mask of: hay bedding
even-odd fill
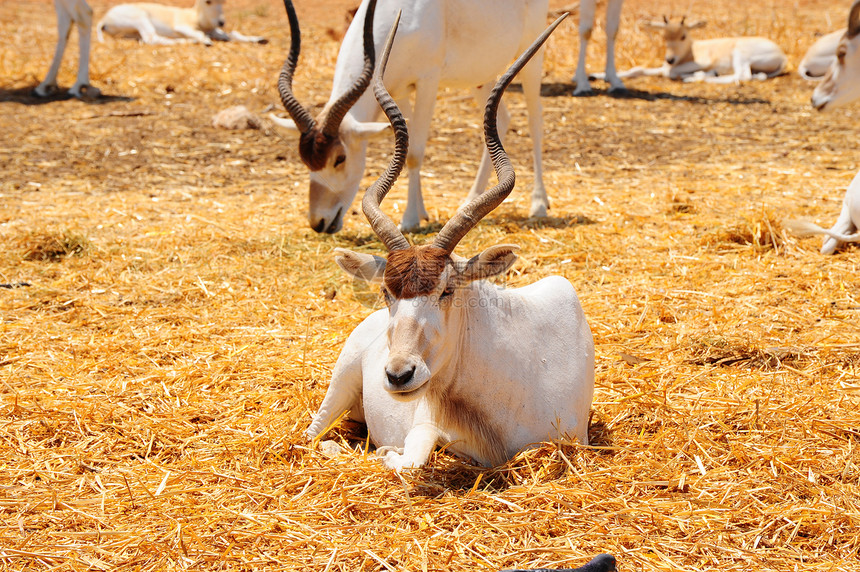
[[[515,125],[507,144],[522,176],[514,196],[463,242],[463,254],[503,241],[522,245],[522,259],[505,280],[514,287],[553,273],[572,279],[596,336],[598,371],[590,447],[548,443],[493,471],[481,471],[440,452],[424,470],[397,476],[365,454],[360,428],[346,423],[333,434],[348,453],[330,457],[300,438],[322,397],[338,351],[374,297],[346,280],[331,261],[335,245],[376,252],[380,247],[356,213],[337,237],[316,236],[305,227],[306,181],[291,139],[273,131],[227,131],[210,126],[214,113],[239,103],[257,114],[278,101],[273,82],[287,43],[279,5],[235,0],[226,9],[232,27],[271,38],[270,45],[148,47],[114,39],[93,46],[92,81],[111,97],[92,105],[65,99],[42,104],[26,96],[47,69],[56,35],[48,1],[8,0],[0,3],[0,196],[0,284],[0,319],[0,562],[8,570],[491,570],[505,567],[579,565],[599,551],[617,554],[621,570],[844,571],[860,569],[860,412],[860,299],[856,246],[823,258],[816,239],[796,240],[780,229],[781,218],[807,216],[829,225],[856,170],[856,106],[824,117],[808,108],[811,86],[794,76],[736,87],[685,85],[650,79],[631,81],[632,98],[568,98],[577,48],[572,24],[550,42],[547,68],[545,165],[554,219],[525,220],[531,177],[522,96],[511,94]],[[428,204],[435,221],[445,220],[457,206],[476,169],[479,109],[457,91],[440,100],[426,167]],[[757,33],[777,39],[796,64],[815,34],[841,25],[847,7],[816,0],[761,5],[732,1],[720,7],[700,3],[695,14],[711,21],[707,34]],[[346,1],[300,6],[308,33],[296,88],[305,102],[323,103],[337,49],[328,29],[339,30]],[[641,17],[686,10],[688,3],[627,0],[619,49],[621,66],[658,63],[661,49],[634,24]],[[388,149],[377,143],[369,156],[369,173],[380,172]],[[404,208],[405,188],[400,184],[388,204],[391,213]],[[74,78],[68,62],[59,76],[65,86]],[[93,1],[97,19],[110,3]]]

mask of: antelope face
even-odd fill
[[[198,18],[198,23],[201,30],[205,32],[210,32],[216,29],[224,26],[225,22],[223,11],[224,0],[198,0],[197,4]]]
[[[849,38],[850,29],[840,40],[836,53],[838,59],[833,62],[823,80],[814,90],[811,100],[813,107],[820,111],[830,110],[847,104],[860,98],[860,35]]]
[[[693,53],[692,49],[693,43],[689,33],[689,30],[704,26],[706,22],[700,21],[696,21],[689,24],[685,24],[683,19],[679,22],[665,22],[663,28],[664,39],[666,44],[666,55],[665,60],[668,65],[673,66],[688,62],[693,60]]]
[[[337,263],[354,278],[380,283],[389,313],[387,332],[388,358],[384,367],[384,388],[398,399],[411,400],[423,395],[427,383],[443,368],[452,362],[464,333],[460,319],[469,311],[480,310],[481,304],[471,299],[470,282],[505,272],[516,260],[515,245],[497,245],[468,260],[449,255],[446,250],[431,246],[421,246],[391,251],[387,260],[380,257],[338,249]]]
[[[389,124],[369,123],[360,123],[346,115],[341,124],[336,137],[328,139],[317,130],[302,135],[300,141],[300,157],[310,171],[308,222],[313,231],[321,233],[336,233],[342,228],[344,215],[351,205],[359,189],[365,167],[367,143],[369,138],[387,128]],[[322,140],[321,144],[305,143],[309,139]]]

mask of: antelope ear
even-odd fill
[[[696,20],[685,25],[688,30],[693,29],[701,28],[706,26],[708,21],[704,20]]]
[[[269,118],[272,122],[281,127],[294,131],[298,132],[300,131],[295,123],[292,119],[282,118],[270,113]]]
[[[848,20],[848,26],[847,35],[850,40],[859,34],[860,34],[860,0],[855,0],[850,10]]]
[[[372,283],[381,283],[386,264],[386,259],[375,255],[360,253],[341,248],[335,248],[336,256],[335,261],[344,271],[353,277],[360,280]]]
[[[646,28],[655,29],[661,29],[659,30],[665,29],[667,22],[662,21],[640,20],[640,25]]]
[[[391,128],[391,124],[387,122],[357,122],[355,125],[355,132],[360,138],[367,139],[371,139],[384,133]]]
[[[490,247],[478,255],[464,262],[460,273],[461,277],[469,281],[481,279],[500,274],[504,272],[511,267],[517,258],[516,251],[520,248],[516,245],[504,244]]]

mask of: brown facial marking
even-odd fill
[[[419,247],[413,246],[407,249],[393,251],[389,253],[384,274],[384,284],[389,293],[396,299],[407,299],[429,294],[436,290],[441,275],[449,259],[449,255],[445,250],[430,246]]]
[[[302,162],[312,171],[318,171],[324,168],[331,148],[334,144],[337,138],[326,135],[316,128],[301,134],[299,142],[299,152]]]

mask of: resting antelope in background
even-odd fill
[[[812,96],[812,106],[821,111],[828,111],[848,104],[860,98],[860,0],[855,0],[849,12],[847,29],[840,39],[836,51],[836,58],[823,80],[816,88]],[[828,230],[807,221],[786,221],[786,226],[798,235],[826,234],[821,250],[821,254],[832,254],[843,242],[860,242],[860,172],[851,182],[846,192],[841,211],[836,223]]]
[[[35,94],[40,97],[46,97],[53,94],[58,90],[57,77],[64,53],[71,31],[72,21],[77,25],[79,40],[79,58],[77,78],[72,87],[68,90],[69,94],[75,97],[97,98],[101,92],[89,84],[89,57],[91,41],[92,15],[92,10],[85,0],[54,0],[54,5],[57,17],[58,27],[58,37],[54,57],[46,77],[35,89]]]
[[[576,85],[573,95],[586,95],[593,92],[589,83],[589,75],[586,70],[586,56],[588,43],[591,38],[594,24],[596,0],[581,0],[579,7],[580,14],[579,29],[580,48],[577,67],[573,81]],[[606,11],[606,32],[607,40],[605,72],[599,76],[610,84],[610,92],[618,90],[624,90],[625,86],[616,73],[615,58],[615,43],[620,24],[620,19],[623,0],[608,0]]]
[[[811,80],[819,80],[824,77],[834,61],[836,60],[836,53],[840,40],[845,35],[846,29],[841,29],[822,36],[809,48],[798,67],[798,72],[803,78]]]
[[[238,32],[226,32],[222,29],[225,24],[223,12],[224,0],[196,0],[193,8],[182,8],[154,3],[140,3],[120,4],[111,8],[97,25],[98,41],[103,42],[103,32],[115,36],[139,38],[143,44],[168,45],[191,41],[210,45],[213,40],[222,41],[234,41],[258,43],[266,43],[267,39],[257,36],[246,36]]]
[[[547,29],[498,81],[485,107],[484,126],[486,145],[500,183],[464,206],[442,229],[430,245],[412,246],[394,223],[380,209],[380,203],[394,183],[408,157],[408,136],[405,120],[381,81],[397,28],[396,17],[374,78],[374,93],[394,129],[395,151],[387,170],[367,191],[362,202],[363,212],[388,252],[387,258],[337,248],[337,264],[354,278],[381,284],[387,307],[368,316],[350,335],[336,363],[325,398],[306,433],[311,439],[320,436],[346,411],[367,424],[370,440],[385,453],[385,465],[397,470],[425,464],[437,444],[447,444],[448,451],[467,456],[485,467],[503,463],[525,447],[568,433],[585,445],[594,385],[594,348],[592,335],[572,285],[557,275],[519,289],[502,289],[483,279],[505,272],[516,261],[516,245],[496,245],[467,260],[452,252],[469,230],[510,195],[516,176],[498,135],[497,114],[501,96],[515,74],[532,58],[564,16]]]
[[[363,0],[343,40],[336,63],[330,99],[316,119],[297,101],[292,91],[292,79],[300,52],[300,34],[298,20],[291,0],[284,0],[291,28],[291,48],[279,79],[279,93],[292,121],[271,116],[277,124],[300,131],[299,150],[301,158],[310,171],[309,224],[317,232],[335,233],[342,228],[343,218],[358,191],[365,168],[368,139],[387,129],[388,124],[374,122],[380,109],[367,89],[373,69],[373,53],[380,48],[398,10],[402,8],[403,22],[386,79],[388,89],[403,108],[407,106],[410,95],[415,94],[410,116],[411,143],[406,161],[409,178],[407,205],[401,221],[401,229],[414,230],[428,217],[422,197],[420,176],[438,89],[445,87],[473,89],[479,101],[485,101],[493,81],[544,27],[549,0],[381,0],[376,21],[368,17],[376,0]],[[542,110],[540,88],[543,55],[539,52],[521,75],[534,151],[534,183],[530,216],[546,216],[549,205],[542,174]],[[491,167],[486,150],[467,201],[477,198],[487,186]],[[506,132],[510,116],[502,104],[499,119],[500,132]],[[361,43],[371,42],[373,50],[366,54]]]
[[[779,46],[770,40],[760,37],[737,37],[693,40],[689,31],[706,26],[706,21],[695,21],[687,23],[684,16],[677,23],[664,16],[662,21],[645,22],[646,27],[662,30],[666,48],[665,64],[657,68],[636,67],[618,74],[622,78],[633,78],[643,76],[660,76],[688,81],[705,81],[711,83],[732,83],[754,79],[763,79],[775,77],[784,73],[787,57]]]

